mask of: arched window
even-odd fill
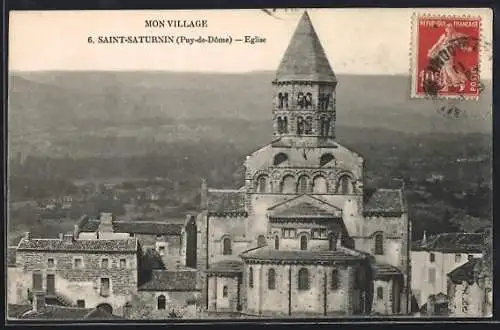
[[[331,290],[337,290],[339,287],[339,276],[338,271],[337,269],[333,269],[331,275]]]
[[[305,107],[308,108],[312,106],[312,95],[309,91],[307,94],[306,92],[305,101]]]
[[[298,289],[301,290],[309,290],[309,273],[308,269],[304,268],[301,268],[298,273]]]
[[[335,234],[330,234],[329,237],[329,250],[336,250],[337,240],[337,238]]]
[[[313,121],[312,117],[307,116],[305,123],[305,134],[308,135],[312,134],[312,129]]]
[[[297,186],[297,191],[300,193],[307,193],[308,191],[308,177],[304,175],[303,175],[299,177],[299,178]]]
[[[276,250],[279,250],[279,243],[280,245],[279,240],[279,236],[276,235],[274,241],[274,246]]]
[[[282,134],[283,132],[283,122],[281,117],[277,117],[277,124],[278,134]]]
[[[288,160],[288,156],[284,153],[277,153],[279,154],[275,155],[273,163],[275,167],[276,166]]]
[[[248,277],[249,287],[252,288],[253,288],[253,269],[251,266],[249,269],[249,273]]]
[[[227,286],[223,286],[223,296],[225,299],[228,295],[228,288]]]
[[[278,108],[283,108],[284,98],[282,93],[280,93],[282,92],[278,93],[278,97],[279,103]]]
[[[268,176],[266,175],[260,175],[257,180],[257,191],[260,193],[264,193],[268,191]]]
[[[381,233],[377,233],[375,236],[375,255],[383,255],[384,253],[384,243],[383,234]]]
[[[302,109],[304,106],[305,101],[304,98],[304,94],[303,92],[299,92],[297,95],[297,105],[299,109]]]
[[[352,193],[352,185],[349,176],[345,175],[344,175],[340,177],[339,182],[340,193],[343,194],[348,194]]]
[[[257,246],[259,247],[263,247],[267,245],[267,243],[266,239],[264,235],[259,235],[257,239]]]
[[[330,153],[326,153],[328,154],[323,154],[320,159],[320,166],[323,166],[327,164],[335,159],[333,155]]]
[[[382,287],[377,287],[377,298],[378,300],[382,300],[384,298],[384,294],[383,289]]]
[[[327,181],[323,176],[319,175],[315,177],[313,181],[313,191],[314,193],[323,194],[328,192],[328,185]]]
[[[304,128],[305,124],[304,123],[304,119],[300,116],[298,116],[297,119],[297,134],[300,135],[304,134]]]
[[[330,119],[325,117],[322,117],[320,121],[320,135],[325,137],[330,135]]]
[[[273,290],[276,288],[275,270],[273,269],[269,269],[268,276],[268,289]]]
[[[307,248],[308,242],[307,237],[306,235],[302,235],[300,238],[300,249],[303,250],[307,250]]]
[[[288,97],[289,95],[286,91],[284,94],[284,102],[285,108],[288,108]]]
[[[283,117],[283,133],[288,133],[288,122],[287,117]],[[287,106],[288,108],[288,105]]]
[[[166,297],[163,295],[159,295],[157,299],[157,309],[160,310],[165,310],[166,308]]]
[[[227,237],[226,236],[223,240],[223,255],[231,255],[232,253],[232,245],[231,238]]]
[[[295,181],[294,177],[291,175],[286,175],[283,179],[281,183],[281,192],[284,193],[294,193],[296,192]]]

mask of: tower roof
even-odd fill
[[[307,12],[304,12],[296,29],[277,71],[276,78],[277,81],[310,81],[333,82],[337,82],[334,72],[331,68],[328,60]]]

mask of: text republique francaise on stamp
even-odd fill
[[[477,99],[481,91],[480,84],[480,48],[481,22],[480,18],[464,16],[439,16],[415,15],[413,23],[413,44],[411,52],[412,60],[412,92],[410,96],[419,98],[426,97],[454,99]]]

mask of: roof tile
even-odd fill
[[[19,251],[27,250],[50,251],[65,251],[108,252],[136,252],[138,248],[136,238],[122,239],[105,239],[87,240],[55,239],[29,239],[23,238],[16,249]]]
[[[164,222],[140,221],[113,221],[113,228],[114,232],[119,232],[139,234],[152,234],[175,235],[181,235],[183,228],[183,224],[176,224]]]
[[[245,206],[245,193],[243,190],[227,189],[208,189],[208,211],[212,213],[246,213]]]
[[[241,256],[243,259],[266,260],[290,262],[298,261],[315,262],[330,261],[353,260],[362,259],[364,255],[360,255],[359,253],[350,253],[343,249],[332,250],[314,251],[290,250],[277,250],[266,247],[255,249],[242,253]]]
[[[197,289],[196,285],[197,279],[197,271],[193,270],[153,270],[150,280],[144,284],[138,289],[141,291],[196,291]]]
[[[427,239],[427,243],[417,242],[411,245],[413,250],[421,250],[438,251],[452,253],[456,252],[467,253],[467,252],[474,253],[481,253],[484,247],[485,241],[485,236],[481,233],[441,233]]]
[[[377,189],[374,191],[367,191],[365,198],[364,213],[401,213],[404,211],[404,207],[402,203],[402,191],[399,189]]]
[[[277,81],[313,81],[336,82],[336,77],[332,70],[324,50],[313,26],[310,19],[309,15],[305,12],[299,22],[277,71],[276,76]]]

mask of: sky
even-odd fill
[[[267,15],[262,10],[251,10],[145,11],[37,11],[9,12],[9,69],[15,71],[73,70],[145,70],[211,72],[242,72],[266,70],[276,71],[303,10],[280,12],[277,19]],[[410,74],[412,43],[412,13],[480,16],[482,20],[482,39],[485,46],[481,56],[481,75],[485,78],[491,77],[491,50],[488,46],[492,39],[492,12],[488,9],[377,9],[311,9],[309,14],[334,71],[341,74]],[[243,43],[186,45],[168,44],[88,44],[88,36],[125,36],[168,35],[192,37],[230,36],[234,39],[255,36],[266,38],[266,43],[250,44]],[[144,22],[148,19],[181,20],[206,19],[208,28],[146,28]]]

